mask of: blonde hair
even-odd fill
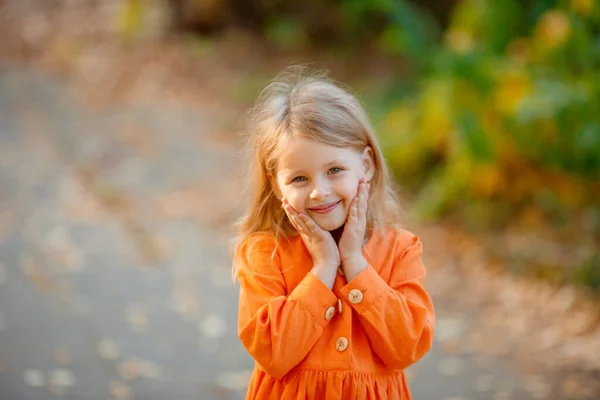
[[[400,219],[400,207],[387,167],[367,115],[360,103],[349,91],[327,77],[324,71],[311,72],[307,67],[297,66],[286,69],[267,86],[258,97],[257,102],[251,113],[251,128],[247,143],[246,153],[250,167],[249,172],[248,187],[250,194],[250,203],[244,215],[237,223],[237,235],[234,253],[236,258],[241,244],[255,233],[269,233],[274,235],[276,244],[281,236],[287,237],[297,234],[281,206],[281,202],[270,183],[269,176],[276,176],[277,160],[284,150],[289,140],[294,137],[301,137],[339,148],[351,148],[360,153],[368,145],[372,150],[375,169],[369,194],[367,224],[367,238],[376,229],[388,226],[397,226]],[[234,257],[234,276],[236,264]]]

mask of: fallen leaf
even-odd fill
[[[109,360],[113,360],[119,358],[119,351],[118,347],[114,341],[107,339],[103,339],[98,343],[97,347],[97,351],[101,358]]]
[[[24,380],[27,385],[34,387],[41,387],[45,385],[45,379],[42,371],[41,370],[33,369],[28,369],[24,371]]]

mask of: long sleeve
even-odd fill
[[[405,243],[394,253],[398,254],[392,264],[389,283],[382,278],[371,264],[341,289],[341,293],[348,299],[358,315],[359,320],[367,335],[374,351],[390,369],[404,369],[417,361],[429,351],[432,345],[435,318],[432,301],[420,283],[425,275],[425,267],[422,261],[422,244],[418,237],[411,235],[409,243]]]
[[[288,295],[285,281],[282,274],[280,256],[273,252],[275,244],[273,237],[265,236],[259,238],[251,239],[241,246],[237,258],[236,272],[240,285],[238,325],[238,335],[245,348],[255,360],[260,368],[273,377],[280,379],[305,358],[309,351],[317,341],[330,320],[326,318],[326,311],[336,303],[337,297],[315,276],[309,273]]]

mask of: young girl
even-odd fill
[[[423,357],[433,344],[434,310],[431,300],[421,284],[426,272],[421,258],[422,245],[418,237],[398,227],[399,207],[391,187],[386,165],[365,112],[353,96],[323,76],[310,76],[293,69],[268,86],[260,97],[255,112],[255,124],[250,139],[252,197],[250,206],[240,223],[234,259],[234,272],[240,283],[238,333],[243,344],[256,362],[246,399],[411,399],[403,370]]]

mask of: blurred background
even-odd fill
[[[253,363],[237,339],[237,287],[231,279],[231,244],[234,221],[244,212],[242,147],[247,111],[262,88],[285,66],[307,63],[330,71],[333,78],[350,85],[367,108],[402,195],[406,227],[423,238],[429,274],[425,283],[436,304],[437,328],[433,351],[408,370],[414,399],[600,399],[600,4],[595,0],[303,0],[0,0],[0,399],[243,399]]]

